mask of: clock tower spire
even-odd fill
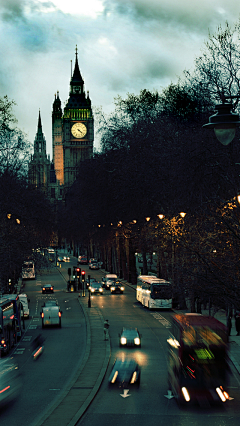
[[[75,62],[74,71],[70,81],[70,89],[69,98],[65,106],[62,120],[63,138],[64,177],[64,185],[65,193],[77,178],[79,166],[79,162],[91,158],[93,151],[94,129],[94,123],[90,98],[89,97],[89,93],[85,94],[84,83],[79,67],[78,60],[78,50],[76,45],[75,56]]]

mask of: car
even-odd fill
[[[68,256],[64,256],[63,258],[63,262],[70,262],[70,257]]]
[[[98,262],[92,262],[90,263],[89,264],[89,269],[94,270],[99,270],[99,266]]]
[[[0,360],[0,372],[1,370],[0,379],[0,404],[1,408],[6,405],[14,401],[20,394],[22,384],[21,379],[19,372],[18,364],[14,360],[13,358],[8,357]]]
[[[125,388],[131,386],[140,386],[141,370],[139,366],[134,359],[123,359],[118,357],[115,361],[113,366],[108,380],[109,386],[117,385],[119,387]]]
[[[47,285],[43,285],[42,287],[42,291],[43,295],[45,293],[54,293],[54,286],[53,286],[50,284],[45,284]]]
[[[119,346],[121,347],[125,346],[130,347],[141,347],[141,336],[137,328],[123,328],[121,333],[119,335],[120,339],[119,340]]]
[[[43,307],[41,312],[40,315],[42,319],[42,328],[43,328],[47,325],[57,325],[60,329],[61,327],[61,319],[62,311],[61,311],[59,306],[55,305],[51,305],[53,306],[45,306]]]
[[[93,295],[93,293],[96,294],[103,294],[103,290],[102,283],[98,282],[92,282],[90,286],[89,285],[89,290]]]
[[[115,283],[111,285],[110,290],[112,294],[118,294],[116,293],[123,294],[125,288],[124,287],[120,282],[116,281]]]
[[[63,262],[63,260],[64,262],[63,257],[59,256],[58,258],[58,262]]]
[[[83,255],[82,255],[78,257],[78,263],[81,264],[88,264],[87,256]]]
[[[115,283],[117,279],[117,275],[115,274],[106,274],[106,276],[102,278],[102,284],[103,288],[106,288],[104,289],[110,290],[110,287]]]

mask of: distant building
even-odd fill
[[[89,93],[85,94],[84,82],[79,69],[78,61],[77,48],[76,49],[76,54],[74,72],[71,76],[69,98],[62,112],[61,101],[59,97],[59,91],[55,96],[52,113],[52,146],[53,158],[52,163],[46,153],[46,141],[43,132],[40,112],[39,110],[38,126],[34,144],[34,151],[29,164],[29,183],[43,190],[51,200],[61,201],[69,188],[73,184],[77,177],[79,162],[92,158],[93,153],[94,131],[94,123]]]

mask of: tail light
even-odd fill
[[[44,313],[42,311],[41,316],[43,319],[44,317]]]
[[[60,310],[58,314],[59,316],[60,318],[61,316],[61,312]]]
[[[51,290],[53,290],[53,287],[51,287]]]

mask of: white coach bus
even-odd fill
[[[172,288],[171,283],[163,279],[157,278],[155,276],[143,275],[138,276],[136,292],[136,299],[144,306],[150,309],[158,308],[161,309],[172,309]]]

